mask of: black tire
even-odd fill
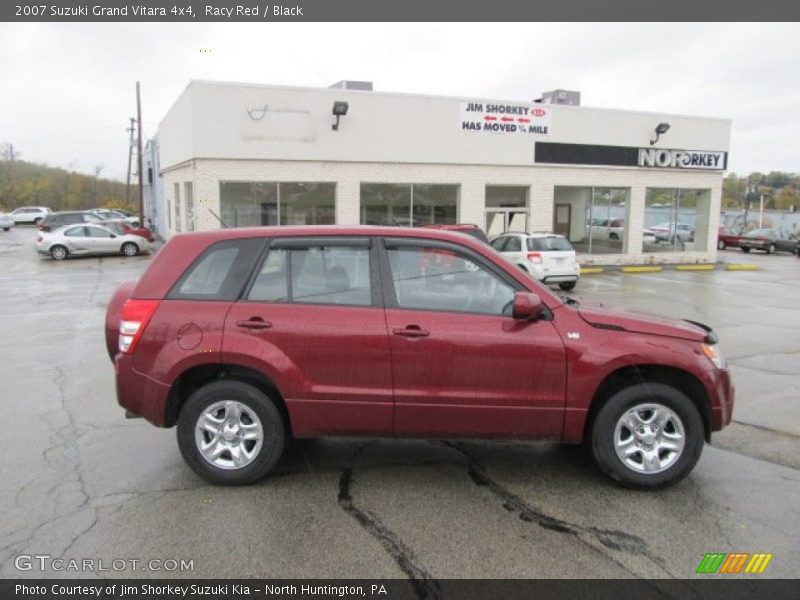
[[[770,244],[767,248],[766,250],[767,254],[774,254],[776,250],[776,248],[775,244]]]
[[[591,445],[594,458],[601,469],[608,475],[625,486],[642,489],[657,489],[676,483],[689,474],[699,460],[704,442],[704,426],[702,418],[696,406],[684,393],[668,385],[656,383],[642,383],[625,388],[615,394],[604,403],[597,413],[591,428]],[[644,473],[626,465],[617,454],[615,448],[616,429],[619,422],[626,413],[635,407],[644,404],[657,404],[670,410],[679,419],[684,435],[684,447],[676,459],[663,470],[651,473]]]
[[[751,249],[752,248],[746,247],[741,247],[742,252],[747,253],[749,253]]]
[[[33,220],[33,225],[37,227],[42,220],[42,218],[38,217]]]
[[[51,257],[55,260],[63,260],[69,256],[69,251],[65,246],[61,245],[54,245],[50,250]]]
[[[726,243],[722,240],[718,240],[717,248],[720,250],[724,250],[726,247]]]
[[[577,285],[577,281],[574,281],[570,282],[563,282],[558,284],[561,290],[565,291],[569,291],[573,290],[576,286]]]
[[[133,242],[125,242],[121,247],[120,251],[124,255],[130,257],[138,255],[139,251],[139,247]]]
[[[183,406],[178,418],[177,437],[180,450],[187,464],[200,476],[213,484],[224,485],[244,485],[253,483],[261,479],[271,471],[282,455],[287,437],[283,419],[274,402],[262,391],[250,384],[233,380],[220,380],[201,387],[192,394]],[[228,400],[232,400],[253,411],[261,422],[263,437],[260,449],[251,462],[240,468],[222,468],[213,464],[202,455],[195,438],[195,428],[204,411],[215,403]]]
[[[2,229],[7,232],[11,229],[7,227],[6,227]]]
[[[614,233],[610,233],[609,238],[611,240],[617,241],[619,238],[618,234]]]

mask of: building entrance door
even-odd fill
[[[486,216],[485,231],[488,237],[496,236],[508,231],[528,232],[528,214],[526,209],[512,208],[486,208]]]
[[[564,203],[555,203],[554,222],[554,233],[562,235],[569,239],[571,227],[571,205]]]

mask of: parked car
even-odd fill
[[[508,261],[529,273],[536,279],[546,284],[558,284],[562,290],[569,291],[575,288],[580,276],[580,266],[577,262],[575,250],[567,239],[563,236],[552,233],[504,233],[491,241],[491,246],[503,255]]]
[[[717,247],[720,250],[730,247],[739,247],[741,236],[732,232],[731,230],[724,227],[719,227]]]
[[[751,249],[763,250],[769,254],[773,254],[777,251],[791,252],[795,252],[797,241],[793,239],[789,239],[781,234],[778,230],[772,229],[755,229],[743,235],[740,240],[740,247],[743,252],[749,253]]]
[[[155,238],[151,230],[144,227],[135,227],[126,221],[119,219],[114,220],[102,220],[97,223],[110,229],[119,235],[131,234],[145,238],[149,242],[154,242]]]
[[[15,221],[11,215],[4,213],[0,213],[0,226],[4,231],[8,231],[15,225]]]
[[[150,243],[140,236],[131,234],[119,235],[113,231],[100,225],[88,224],[68,225],[52,231],[41,231],[36,242],[36,249],[40,254],[49,255],[56,260],[62,260],[70,256],[113,254],[122,254],[126,256],[135,256],[141,252],[146,252],[150,250]]]
[[[423,228],[457,231],[471,236],[487,244],[489,243],[489,239],[481,228],[473,224],[431,224],[427,225],[422,225]]]
[[[657,242],[664,241],[672,243],[679,241],[683,243],[694,241],[694,230],[693,226],[683,223],[665,222],[649,228],[655,235]]]
[[[28,206],[18,208],[12,211],[10,214],[16,224],[31,224],[38,225],[40,221],[46,217],[51,211],[48,207]]]
[[[595,219],[592,221],[591,232],[592,239],[606,239],[614,241],[623,240],[625,233],[625,220],[620,217],[615,219]],[[651,229],[645,228],[643,231],[643,243],[648,244],[656,243],[656,238],[655,233]]]
[[[39,222],[38,227],[40,231],[50,232],[66,225],[81,223],[95,223],[101,221],[100,217],[93,213],[85,211],[61,211],[57,212],[53,212],[45,216],[43,220]]]
[[[115,364],[117,399],[129,416],[141,416],[159,427],[177,426],[177,443],[189,467],[216,484],[247,484],[266,476],[279,460],[288,439],[327,436],[552,439],[588,444],[602,470],[625,485],[654,489],[684,478],[698,461],[705,439],[731,422],[735,391],[715,334],[704,324],[564,301],[477,240],[447,231],[382,227],[283,227],[228,229],[175,236],[161,250],[138,281],[123,283],[114,293],[107,309],[105,332],[108,352]]]
[[[98,208],[85,211],[97,215],[102,220],[118,220],[120,219],[124,220],[131,225],[138,228],[140,224],[138,215],[134,215],[129,212],[122,209],[106,209]]]

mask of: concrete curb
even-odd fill
[[[621,272],[631,274],[661,272],[666,270],[683,271],[699,271],[703,272],[719,270],[736,271],[753,271],[761,269],[759,265],[751,264],[733,264],[720,263],[716,264],[688,264],[666,265],[634,265],[592,266],[582,267],[580,275],[587,275],[600,274],[614,272]]]

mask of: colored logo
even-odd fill
[[[766,569],[773,556],[773,553],[706,553],[698,567],[696,572],[703,574],[711,574],[715,573],[724,574],[738,574],[742,573],[751,574],[762,574]]]

